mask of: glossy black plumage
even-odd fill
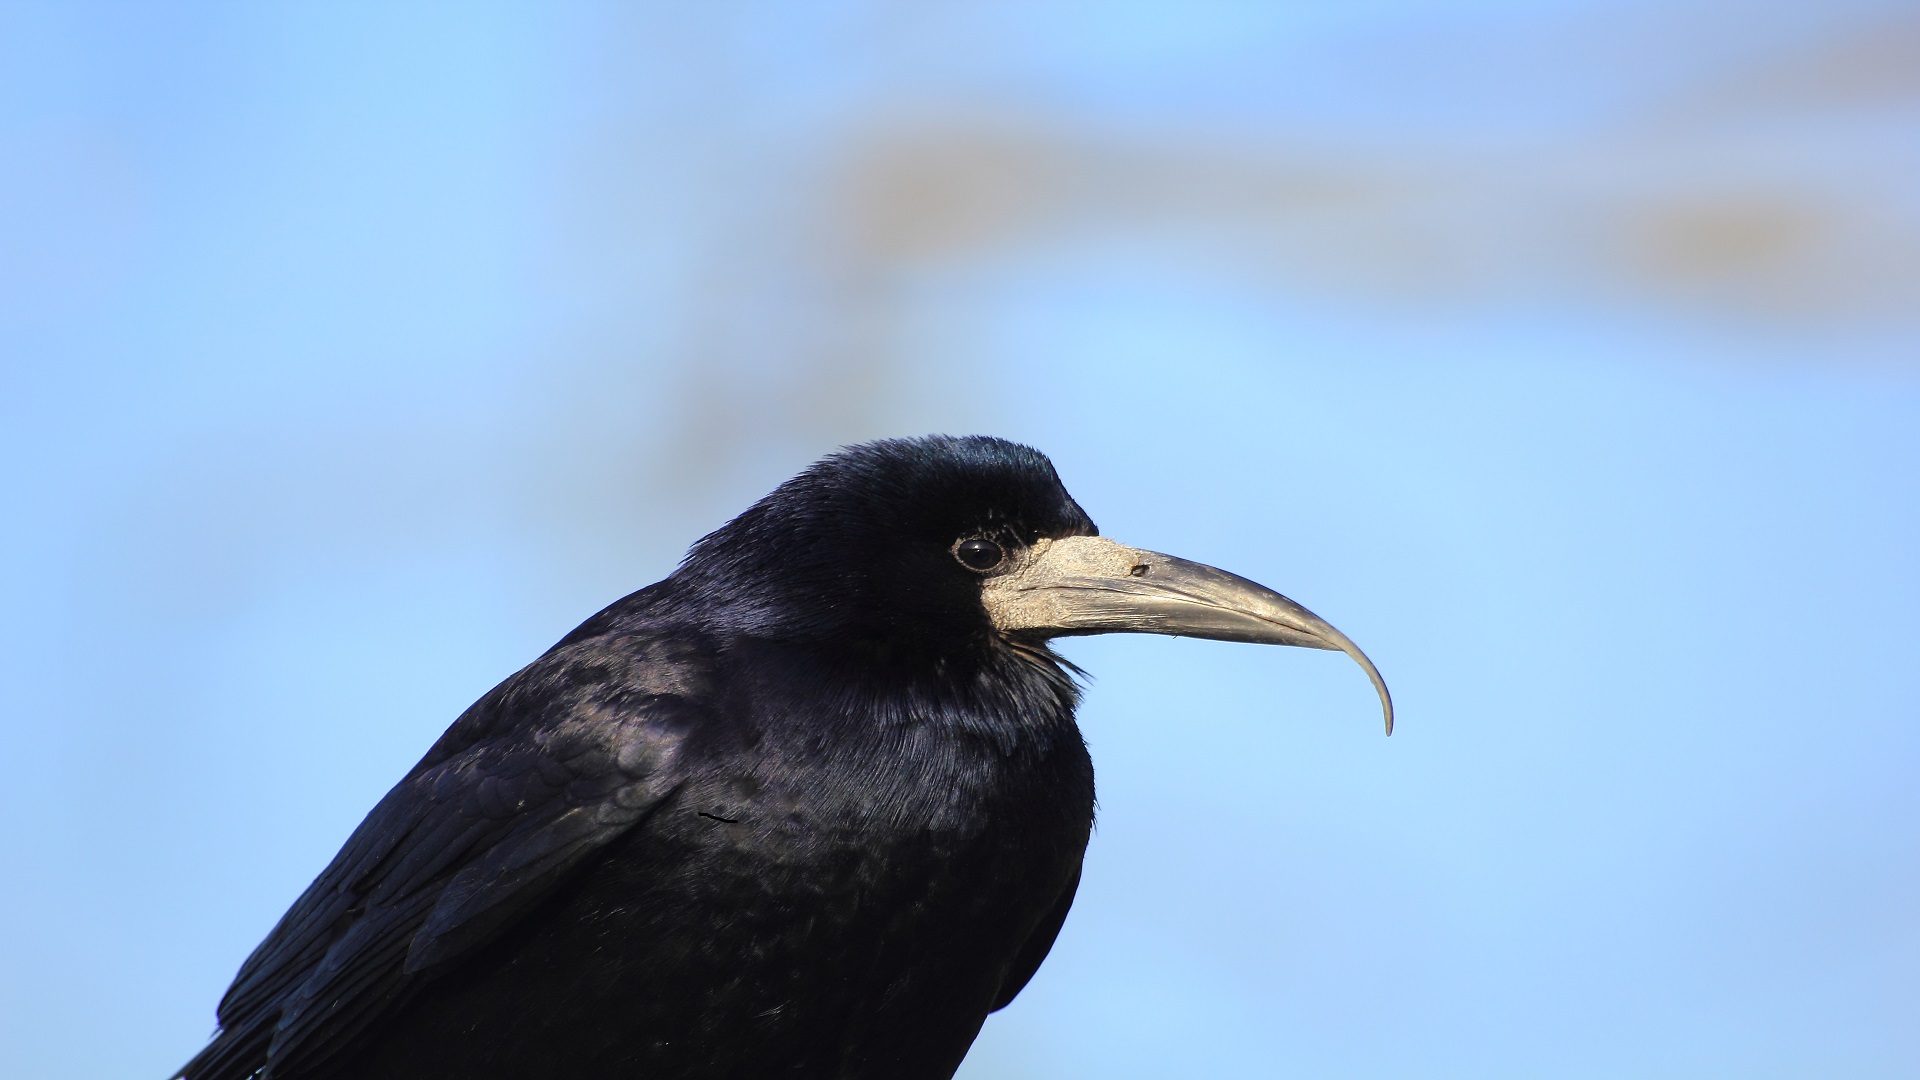
[[[1077,690],[1041,637],[1000,632],[982,604],[979,574],[955,559],[955,540],[981,536],[1014,550],[1096,531],[1038,452],[999,440],[934,438],[855,447],[816,465],[698,544],[670,578],[614,603],[474,704],[378,806],[245,965],[219,1008],[220,1034],[180,1075],[188,1080],[490,1077],[950,1077],[988,1012],[1011,1001],[1044,958],[1071,902],[1094,810],[1092,768],[1073,718]]]

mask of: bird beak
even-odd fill
[[[1130,548],[1103,537],[1077,536],[1039,541],[983,583],[983,600],[995,627],[1003,632],[1051,637],[1116,632],[1151,633],[1344,651],[1363,667],[1380,697],[1389,736],[1393,726],[1393,706],[1384,680],[1370,659],[1345,635],[1294,601],[1256,583],[1212,567],[1150,551]]]

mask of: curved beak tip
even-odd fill
[[[1363,668],[1378,695],[1383,712],[1385,734],[1390,737],[1394,731],[1395,711],[1391,696],[1383,677],[1369,658],[1341,634],[1336,645],[1341,651],[1346,652]]]

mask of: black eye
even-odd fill
[[[1000,546],[992,541],[981,539],[969,539],[961,542],[953,548],[956,559],[963,565],[972,570],[982,572],[990,570],[1002,563],[1004,554]]]

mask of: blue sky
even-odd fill
[[[1364,676],[1333,655],[1147,637],[1076,640],[1103,809],[1079,903],[1042,975],[984,1031],[962,1076],[1910,1077],[1920,973],[1920,724],[1920,570],[1920,90],[1913,18],[1899,6],[1543,5],[834,5],[451,7],[0,6],[0,389],[0,732],[7,748],[0,840],[0,1073],[54,1079],[165,1074],[197,1049],[236,966],[378,797],[466,704],[608,600],[665,574],[687,544],[833,445],[884,434],[987,430],[1039,445],[1107,534],[1249,575],[1306,603],[1363,644],[1396,690],[1401,726],[1384,740]]]

